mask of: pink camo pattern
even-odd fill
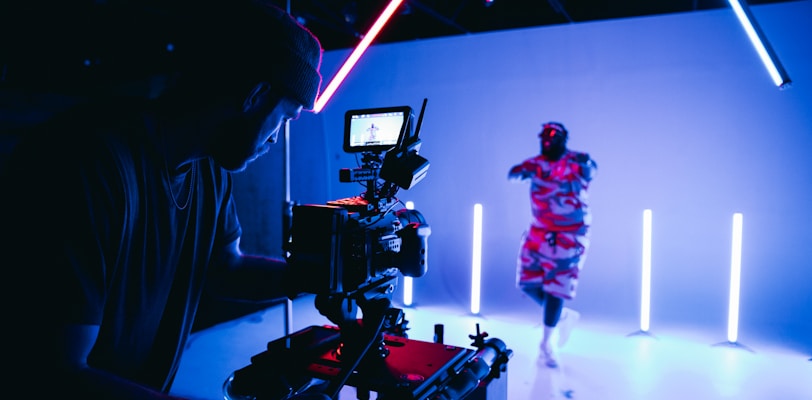
[[[532,219],[530,229],[524,233],[520,252],[517,262],[517,286],[534,286],[541,285],[547,293],[566,299],[574,299],[576,292],[579,274],[583,267],[589,243],[589,228],[591,217],[588,206],[587,188],[597,167],[593,160],[579,162],[577,158],[580,153],[569,151],[557,161],[548,161],[544,156],[539,155],[524,161],[518,168],[519,172],[525,172],[531,181],[530,195]]]

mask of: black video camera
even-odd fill
[[[395,196],[400,188],[409,189],[425,177],[430,163],[418,153],[421,145],[419,131],[426,103],[425,99],[416,125],[411,107],[405,106],[350,110],[345,113],[344,138],[344,151],[361,155],[362,166],[354,169],[340,169],[339,175],[340,182],[361,182],[367,189],[359,196],[330,201],[325,204],[293,205],[287,260],[299,277],[302,291],[315,294],[352,294],[393,278],[399,270],[406,277],[421,277],[427,272],[427,238],[430,234],[430,228],[420,211],[406,208]]]

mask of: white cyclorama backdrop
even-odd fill
[[[291,200],[322,205],[325,201],[359,194],[364,189],[359,184],[338,182],[339,169],[356,167],[355,157],[342,152],[343,114],[349,109],[408,105],[419,111],[423,98],[428,98],[420,154],[431,162],[427,177],[412,189],[399,191],[401,201],[412,200],[431,226],[428,274],[414,281],[415,306],[439,304],[455,306],[464,314],[469,310],[473,204],[483,204],[482,296],[481,315],[508,312],[537,322],[542,318],[538,307],[515,288],[515,266],[520,237],[530,221],[528,185],[506,180],[511,165],[538,153],[540,124],[551,120],[563,122],[570,132],[569,147],[590,153],[600,166],[590,191],[593,220],[592,241],[576,299],[566,304],[590,319],[626,323],[632,333],[639,325],[643,209],[653,209],[651,331],[655,333],[677,326],[706,329],[726,341],[733,213],[744,215],[739,343],[764,339],[812,351],[812,217],[808,211],[812,201],[812,37],[812,0],[751,7],[752,11],[795,84],[784,92],[775,87],[731,10],[725,9],[546,27],[372,46],[320,114],[307,113],[291,125]],[[280,145],[237,177],[236,195],[245,231],[244,248],[281,254],[282,164],[284,146]],[[328,51],[323,58],[325,85],[352,50]]]

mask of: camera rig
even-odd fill
[[[268,343],[267,350],[252,357],[251,364],[234,372],[224,385],[225,398],[233,400],[337,399],[342,387],[348,384],[357,388],[358,399],[368,399],[370,390],[378,393],[377,399],[406,400],[445,400],[465,398],[479,388],[498,387],[488,384],[502,374],[512,353],[500,339],[485,339],[487,333],[470,336],[477,350],[445,345],[440,341],[426,342],[407,339],[407,323],[402,310],[391,306],[398,275],[421,278],[427,271],[427,239],[431,231],[420,211],[406,208],[395,196],[398,190],[411,188],[426,176],[430,162],[418,154],[421,144],[419,133],[427,100],[425,98],[417,123],[409,106],[350,110],[345,113],[344,151],[361,155],[361,167],[353,169],[340,169],[340,182],[361,182],[366,189],[361,195],[320,204],[294,205],[286,250],[288,262],[303,292],[315,294],[315,307],[335,325],[312,326]],[[504,395],[495,400],[506,399],[506,386],[502,378]],[[356,318],[360,309],[363,318]]]
[[[412,109],[407,106],[350,110],[345,113],[344,150],[361,156],[362,165],[358,168],[339,170],[340,182],[359,182],[366,190],[358,196],[330,201],[323,205],[319,204],[294,205],[287,251],[287,261],[301,278],[303,292],[318,294],[343,294],[348,297],[370,285],[377,285],[381,279],[401,272],[404,276],[421,277],[427,272],[427,239],[432,231],[420,211],[406,208],[395,196],[400,188],[408,189],[425,178],[430,163],[418,154],[421,144],[419,133],[426,102],[426,99],[416,126]]]
[[[251,364],[235,371],[224,383],[224,392],[226,400],[338,400],[341,389],[346,384],[356,388],[357,399],[370,399],[370,392],[375,392],[377,400],[508,400],[506,366],[513,353],[499,338],[487,338],[487,332],[480,332],[477,324],[477,335],[470,335],[473,348],[458,347],[437,342],[418,341],[395,334],[374,335],[376,329],[366,329],[363,324],[342,326],[311,326],[295,333],[269,342],[266,350],[251,357]],[[375,340],[369,340],[368,333],[372,333]]]

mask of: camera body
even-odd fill
[[[395,196],[399,188],[408,189],[424,178],[430,163],[418,154],[421,143],[418,134],[426,100],[416,127],[412,108],[405,106],[350,110],[345,113],[344,140],[344,152],[361,154],[362,164],[359,168],[339,170],[340,182],[361,182],[367,189],[361,196],[329,201],[325,204],[293,205],[287,261],[295,271],[303,292],[317,294],[352,294],[392,279],[398,272],[409,277],[422,277],[427,271],[427,239],[432,231],[420,211],[406,208]]]
[[[395,275],[399,270],[404,276],[421,277],[427,272],[427,238],[431,231],[420,213],[414,210],[403,209],[395,211],[364,213],[349,205],[328,204],[324,205],[298,205],[293,207],[293,218],[290,262],[303,279],[302,288],[305,292],[319,294],[351,293],[377,281],[378,277]]]

